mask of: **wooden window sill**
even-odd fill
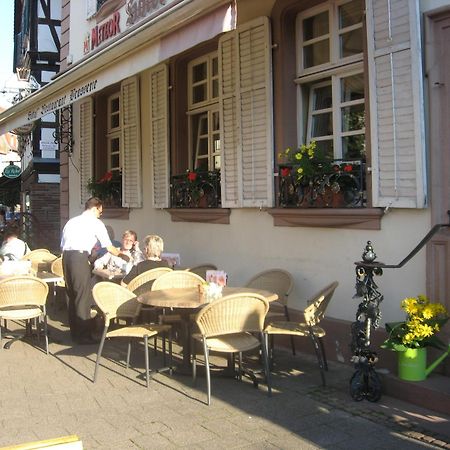
[[[115,207],[104,207],[103,209],[102,218],[110,219],[129,220],[129,214],[130,210],[129,208]]]
[[[171,216],[171,220],[174,222],[199,222],[203,223],[226,224],[230,224],[230,218],[231,210],[226,208],[172,208],[166,210]]]
[[[275,226],[306,227],[320,227],[339,228],[377,230],[381,230],[381,219],[383,215],[383,209],[377,208],[344,209],[334,208],[274,208],[267,211],[273,218]]]

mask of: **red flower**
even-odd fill
[[[333,167],[332,167],[335,172],[338,172],[340,169],[339,165],[335,165],[337,164],[333,165]]]
[[[195,172],[188,172],[187,177],[189,181],[193,182],[195,181],[197,177],[197,173]]]
[[[290,175],[291,169],[288,167],[285,167],[281,168],[281,175],[282,177],[286,177]]]
[[[107,171],[103,176],[98,182],[101,183],[107,182],[112,180],[113,175],[111,171]]]
[[[346,172],[351,172],[353,170],[353,166],[350,164],[346,164],[343,169],[345,173]]]

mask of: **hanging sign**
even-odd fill
[[[4,170],[3,171],[3,176],[12,179],[19,177],[21,173],[21,168],[13,164],[9,164],[11,165],[6,166]]]

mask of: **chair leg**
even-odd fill
[[[45,348],[47,356],[49,354],[48,345],[48,332],[47,317],[45,309],[44,311],[44,315],[43,319],[44,323],[44,330]]]
[[[148,341],[148,337],[146,334],[144,337],[145,356],[145,360],[146,376],[146,386],[148,389],[149,385],[149,360]]]
[[[239,352],[238,355],[238,380],[241,381],[242,381],[242,352]]]
[[[196,383],[196,371],[197,367],[196,360],[196,344],[193,338],[192,340],[191,338],[192,361],[192,376],[194,387]]]
[[[267,339],[268,335],[264,333],[262,333],[260,338],[261,342],[263,358],[264,369],[265,373],[267,386],[268,390],[268,394],[270,397],[272,393],[271,388],[271,382],[270,375],[269,362],[268,349],[267,344],[268,340]]]
[[[320,346],[320,345],[317,338],[312,331],[310,331],[310,335],[316,354],[316,355],[318,362],[321,375],[322,381],[323,386],[326,386],[326,383],[324,370],[324,366],[321,353]]]
[[[318,338],[322,355],[322,359],[325,371],[328,371],[327,357],[326,356],[323,340],[322,338]]]
[[[131,354],[132,339],[130,338],[128,341],[127,350],[126,367],[127,370],[129,367],[130,360]]]
[[[296,354],[295,347],[294,337],[292,334],[290,337],[291,343],[292,353],[295,357]],[[290,317],[289,312],[287,305],[284,305],[285,316],[287,321],[289,322],[290,321]]]
[[[170,328],[168,332],[169,348],[169,374],[172,375],[173,371],[173,356],[172,337],[172,329]]]
[[[105,326],[100,343],[97,355],[95,368],[93,381],[95,384],[97,375],[100,359],[101,355],[106,337],[108,326]]]
[[[210,376],[209,355],[209,350],[207,344],[206,338],[203,338],[203,342],[205,359],[205,365],[207,384],[207,402],[208,406],[210,405],[211,401],[211,383]]]

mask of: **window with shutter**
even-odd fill
[[[168,69],[166,65],[162,64],[151,70],[150,75],[150,136],[152,163],[152,172],[151,176],[153,183],[153,206],[156,208],[165,208],[169,207],[169,158],[168,135]]]
[[[273,159],[271,48],[269,21],[265,16],[238,27],[236,31],[222,37],[219,42],[219,58],[221,94],[220,103],[223,128],[222,132],[223,140],[223,170],[222,205],[228,207],[268,207],[273,205],[273,185],[272,181]]]
[[[93,103],[92,98],[88,98],[80,102],[79,108],[80,116],[80,134],[79,138],[80,148],[80,182],[81,204],[83,205],[91,195],[87,187],[89,182],[92,178],[93,174],[92,166],[93,156]]]
[[[122,184],[123,206],[136,208],[142,206],[141,179],[141,156],[140,133],[139,85],[137,76],[124,80],[121,84],[121,101],[122,105],[121,122],[121,128],[123,147],[122,174]]]
[[[371,121],[371,145],[374,150],[372,163],[373,201],[374,206],[390,207],[423,208],[426,204],[426,194],[424,152],[424,122],[422,102],[423,96],[421,55],[419,25],[419,5],[417,1],[401,0],[394,2],[379,2],[367,0],[367,32],[368,42]]]

